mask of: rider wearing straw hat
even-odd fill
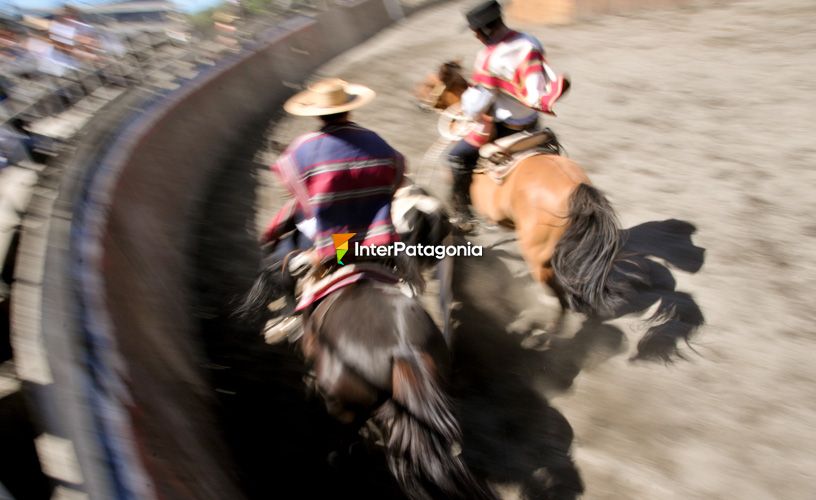
[[[331,78],[317,82],[288,100],[283,108],[292,115],[318,117],[322,123],[320,130],[300,136],[292,142],[272,167],[294,199],[289,202],[280,210],[264,233],[261,242],[275,249],[270,258],[281,264],[289,253],[298,249],[314,248],[319,265],[331,266],[336,255],[332,234],[356,233],[349,242],[349,251],[342,261],[355,262],[354,243],[365,245],[386,245],[399,241],[391,219],[391,204],[395,192],[403,182],[405,170],[405,158],[377,134],[349,120],[349,112],[368,104],[375,96],[374,91],[366,87]],[[294,281],[283,268],[281,288],[285,288],[290,309],[294,301]]]
[[[542,44],[533,36],[510,29],[503,22],[501,6],[496,0],[489,0],[475,7],[466,13],[469,28],[484,45],[475,61],[473,79],[475,86],[463,93],[461,103],[463,112],[472,118],[483,123],[481,130],[477,130],[455,145],[448,157],[454,178],[452,200],[456,221],[461,228],[470,228],[472,217],[469,208],[469,191],[472,172],[479,158],[479,147],[493,140],[524,130],[532,130],[538,127],[539,112],[555,115],[553,109],[555,102],[569,89],[569,79],[563,75],[556,75],[547,65]]]

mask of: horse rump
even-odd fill
[[[552,257],[551,263],[554,270],[557,290],[568,307],[577,311],[600,316],[611,315],[622,304],[626,286],[612,278],[611,272],[622,246],[620,226],[615,213],[606,197],[596,188],[581,182],[570,197],[568,228],[558,243]]]
[[[440,387],[433,370],[422,353],[407,349],[393,357],[392,378],[392,398],[375,412],[374,419],[384,432],[388,465],[406,495],[413,499],[451,498],[474,499],[492,499],[496,498],[490,489],[473,475],[461,457],[461,430],[452,412],[450,402]]]

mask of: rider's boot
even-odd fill
[[[477,222],[470,209],[470,197],[469,192],[471,181],[471,173],[465,170],[455,169],[453,172],[453,183],[451,197],[451,203],[453,211],[453,215],[450,222],[462,232],[467,234],[474,230]]]

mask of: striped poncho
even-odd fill
[[[273,241],[292,228],[295,217],[316,218],[315,247],[322,263],[335,259],[335,250],[332,234],[345,233],[357,233],[350,241],[348,258],[353,261],[353,247],[356,242],[365,245],[386,245],[397,241],[398,237],[391,220],[391,203],[393,195],[402,182],[405,170],[404,157],[375,133],[354,123],[348,122],[326,126],[317,132],[300,136],[286,150],[272,167],[294,198],[280,210],[264,234],[263,241]]]

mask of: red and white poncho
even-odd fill
[[[553,106],[564,92],[566,83],[564,75],[557,75],[546,63],[544,49],[535,37],[511,30],[506,36],[496,43],[485,46],[478,54],[474,66],[473,80],[476,85],[493,92],[495,96],[494,107],[494,116],[496,120],[512,125],[528,125],[536,119],[538,111],[554,115]],[[469,96],[463,96],[463,108],[467,108]]]

